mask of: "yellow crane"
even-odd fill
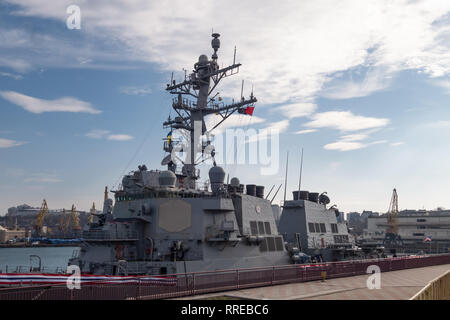
[[[90,215],[88,221],[90,225],[91,223],[92,225],[94,216],[96,213],[95,202],[94,201],[92,207],[90,211]]]
[[[76,211],[75,205],[72,205],[71,213],[70,217],[71,217],[72,226],[72,230],[75,231],[77,231],[81,229],[80,225],[79,224],[79,218]]]
[[[398,195],[396,190],[394,187],[393,191],[390,204],[389,209],[386,215],[387,219],[387,226],[385,236],[383,243],[386,244],[400,246],[398,245],[403,245],[403,241],[398,233]]]
[[[65,219],[64,229],[64,233],[67,233],[68,229],[69,231],[70,223],[71,219],[70,216],[66,216]],[[64,211],[65,213],[65,210]]]
[[[37,215],[34,224],[34,228],[36,232],[39,236],[42,234],[42,229],[45,217],[47,216],[48,212],[48,206],[46,200],[44,199],[41,207],[40,210]]]
[[[63,209],[63,211],[61,215],[60,216],[58,227],[59,232],[61,233],[65,233],[66,229],[65,225],[66,213],[65,209]]]

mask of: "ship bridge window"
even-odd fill
[[[314,226],[315,224],[315,232],[319,233],[320,231],[320,227],[319,223],[315,223]]]
[[[424,236],[424,233],[413,233],[413,236]]]
[[[332,233],[338,233],[338,231],[337,224],[331,224],[331,229]]]
[[[252,235],[256,235],[258,234],[258,230],[256,221],[250,221],[251,236]]]
[[[326,228],[324,223],[320,223],[320,232],[322,233],[326,233],[326,231],[327,233]]]
[[[314,233],[315,231],[314,223],[308,223],[309,231],[310,233]]]
[[[274,251],[276,250],[275,245],[275,241],[274,237],[266,237],[269,251]]]
[[[275,237],[275,242],[276,250],[279,251],[283,251],[283,240],[281,236],[277,236],[279,237]]]
[[[264,223],[262,221],[258,221],[258,231],[260,235],[264,235],[265,233],[264,227]]]
[[[263,252],[267,251],[268,247],[267,249],[267,240],[265,237],[260,244],[260,251]]]
[[[417,222],[426,222],[426,219],[417,219]]]
[[[264,224],[265,226],[265,230],[266,234],[270,235],[271,233],[271,229],[270,224],[269,222],[265,222]]]

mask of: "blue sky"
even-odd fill
[[[387,211],[392,189],[397,187],[400,208],[431,209],[441,206],[449,208],[450,154],[449,144],[450,132],[450,50],[450,3],[446,1],[341,1],[338,7],[331,1],[287,1],[277,5],[272,1],[225,4],[214,1],[204,1],[185,7],[177,0],[168,5],[153,1],[64,1],[50,4],[46,1],[7,0],[0,3],[0,214],[5,213],[8,207],[24,203],[39,206],[44,197],[52,208],[70,207],[73,203],[80,209],[88,209],[94,201],[100,207],[104,185],[113,187],[123,174],[144,163],[150,168],[161,169],[160,162],[163,157],[162,139],[168,133],[161,124],[169,116],[171,97],[164,89],[172,71],[181,78],[183,68],[191,69],[199,54],[211,54],[210,41],[211,28],[221,33],[222,46],[219,52],[219,63],[232,63],[233,49],[237,45],[237,60],[243,64],[238,75],[225,79],[220,91],[225,98],[239,97],[241,80],[245,79],[247,95],[252,83],[258,102],[252,119],[231,119],[230,127],[241,125],[257,129],[272,127],[280,129],[280,167],[276,175],[263,177],[256,165],[226,166],[227,172],[240,177],[243,183],[263,184],[267,188],[283,182],[286,150],[290,151],[288,189],[288,200],[298,183],[300,148],[305,148],[303,185],[306,190],[321,192],[327,191],[333,203],[346,212],[357,210]],[[67,6],[77,4],[81,10],[81,30],[69,30],[66,26]],[[283,189],[276,199],[282,200]]]

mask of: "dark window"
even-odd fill
[[[257,235],[258,233],[257,225],[256,221],[250,221],[251,236],[252,235]]]
[[[274,237],[266,237],[269,251],[275,251],[275,241]]]
[[[413,233],[413,236],[424,236],[424,233]]]
[[[338,231],[337,224],[331,224],[331,229],[332,233],[338,233]]]
[[[308,223],[309,228],[309,232],[312,233],[314,233],[315,232],[314,223]]]
[[[324,223],[321,223],[320,226],[320,232],[322,233],[326,233],[326,228]]]
[[[315,230],[318,234],[320,231],[320,227],[319,223],[315,223]]]
[[[426,229],[426,227],[424,226],[417,226],[417,229]]]
[[[264,227],[264,223],[260,221],[258,223],[258,231],[260,235],[264,235],[265,233]]]
[[[263,238],[262,242],[260,244],[260,251],[264,252],[267,251],[267,243],[266,238]]]
[[[275,243],[277,252],[278,251],[282,251],[283,249],[283,241],[281,236],[277,237],[275,237]]]
[[[335,243],[348,243],[349,241],[348,236],[346,235],[335,235],[334,238]]]
[[[270,235],[271,234],[271,230],[270,223],[268,222],[263,223],[265,224],[265,228],[266,234]]]
[[[417,222],[426,222],[426,219],[417,219]]]

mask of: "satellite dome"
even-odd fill
[[[223,184],[225,177],[225,172],[223,168],[218,166],[213,166],[209,171],[209,175],[210,183],[213,184],[218,183]]]
[[[205,55],[203,54],[199,56],[198,62],[201,64],[206,64],[208,61],[208,57]]]
[[[163,187],[174,187],[176,182],[176,175],[171,171],[162,171],[159,176],[159,185]]]
[[[239,187],[240,185],[240,181],[237,177],[233,177],[230,182],[230,185],[233,187]]]

